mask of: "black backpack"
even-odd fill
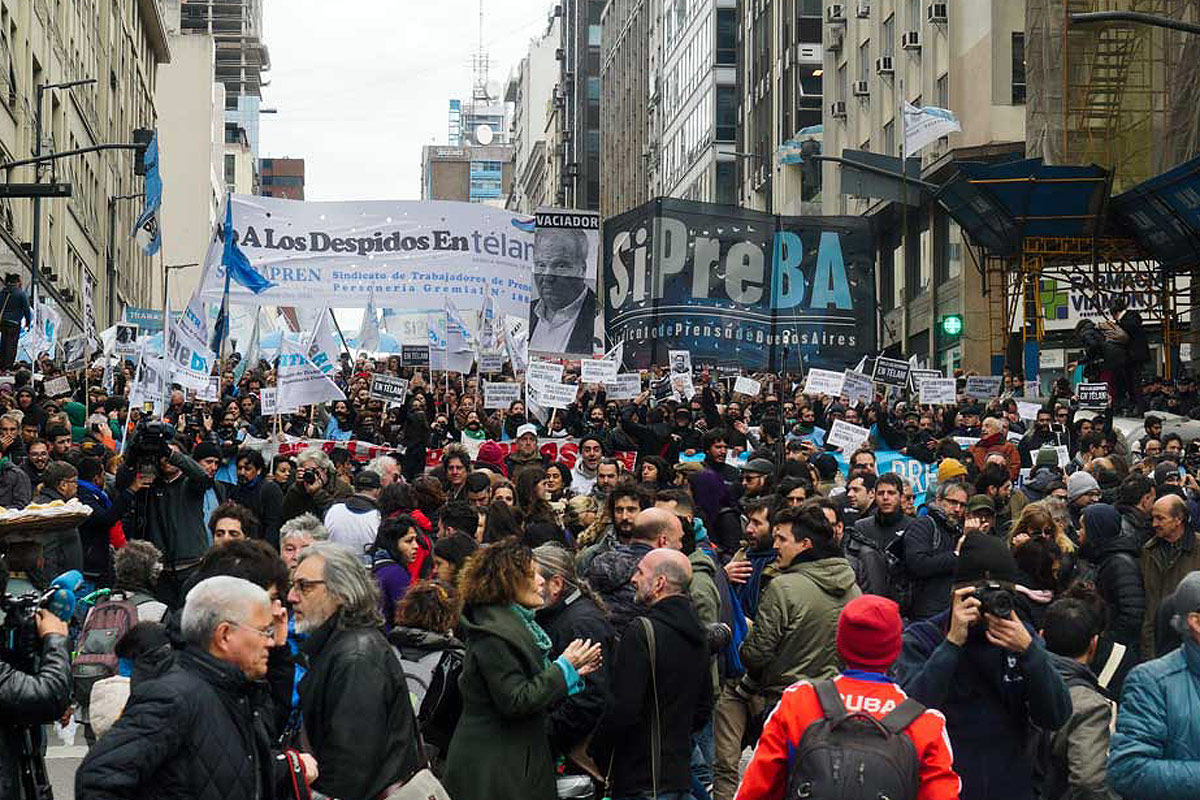
[[[821,680],[812,684],[825,715],[806,729],[794,753],[784,800],[916,800],[919,786],[919,759],[913,742],[903,731],[925,712],[925,707],[910,697],[879,720],[864,712],[848,712],[833,681]]]

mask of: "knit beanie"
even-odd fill
[[[885,669],[895,662],[901,652],[902,638],[902,625],[898,604],[888,598],[867,594],[851,600],[842,610],[838,620],[836,643],[838,654],[847,665]]]
[[[1156,485],[1162,487],[1172,475],[1178,476],[1178,465],[1172,461],[1162,461],[1155,467],[1153,475]]]
[[[502,468],[503,473],[508,472],[504,467],[504,455],[502,447],[497,443],[493,441],[485,441],[479,448],[475,462],[494,465]]]
[[[937,473],[938,483],[943,484],[954,480],[967,474],[967,470],[961,462],[955,459],[947,458],[940,463]]]
[[[1016,577],[1018,570],[1016,562],[1006,543],[1003,539],[982,533],[972,532],[966,535],[956,563],[954,578],[954,584],[970,583],[986,579],[1005,581],[1013,581]]]
[[[1073,473],[1068,477],[1067,482],[1068,500],[1073,502],[1080,497],[1091,492],[1100,492],[1100,486],[1094,477],[1090,474],[1082,470]]]
[[[192,452],[192,458],[197,461],[212,457],[221,458],[221,450],[215,443],[205,440],[195,445]]]

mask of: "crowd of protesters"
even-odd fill
[[[1115,425],[1111,412],[1082,412],[1064,379],[1031,419],[1022,416],[1019,376],[1007,376],[999,397],[923,407],[882,391],[867,403],[807,394],[786,376],[764,375],[759,396],[736,395],[714,372],[697,371],[694,398],[610,400],[600,386],[582,385],[571,408],[535,416],[520,402],[487,410],[476,377],[435,375],[364,357],[344,360],[336,376],[348,399],[274,418],[261,415],[260,391],[275,381],[269,362],[222,373],[222,400],[205,403],[174,387],[159,417],[126,406],[133,371],[72,373],[70,395],[48,398],[41,387],[63,371],[47,358],[0,384],[0,506],[78,500],[92,511],[78,527],[45,536],[4,536],[4,576],[10,594],[79,569],[89,596],[68,631],[39,621],[42,661],[32,677],[0,664],[1,725],[17,725],[28,703],[84,722],[91,748],[75,779],[78,800],[152,797],[387,799],[428,768],[454,800],[593,797],[719,800],[820,796],[821,778],[805,736],[822,720],[867,714],[903,738],[914,769],[908,796],[926,798],[1194,798],[1200,785],[1200,505],[1200,443],[1167,431],[1156,410],[1187,412],[1200,405],[1193,382],[1149,380],[1130,393],[1141,428]],[[0,743],[0,796],[22,798],[24,753]],[[824,445],[822,436],[838,419],[869,429],[871,437],[852,453]],[[94,635],[116,632],[110,673],[79,670]],[[369,393],[373,372],[409,377],[408,398],[390,406]],[[920,477],[879,470],[884,454],[920,466]],[[546,438],[576,443],[573,461],[549,458]],[[318,442],[292,455],[274,455],[283,436]],[[860,785],[889,788],[908,779],[859,773]],[[368,462],[356,457],[350,442],[376,445]]]

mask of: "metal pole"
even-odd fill
[[[1194,34],[1200,34],[1200,24],[1182,21],[1142,12],[1126,11],[1101,11],[1070,14],[1068,18],[1071,25],[1117,22],[1127,22],[1171,29]]]
[[[108,248],[106,266],[106,271],[108,283],[108,317],[110,326],[116,324],[116,260],[115,247],[116,225],[116,197],[110,197],[108,204],[109,225]]]
[[[33,201],[33,225],[31,251],[31,268],[30,301],[31,307],[36,309],[40,266],[41,227],[41,198],[34,196]],[[40,84],[36,87],[35,96],[34,133],[35,134],[34,153],[35,158],[40,158],[42,154],[42,100],[46,85]],[[34,183],[40,183],[40,163],[34,163]]]

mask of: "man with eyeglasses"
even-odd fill
[[[906,530],[902,539],[905,567],[912,581],[913,594],[909,619],[925,619],[941,613],[949,607],[960,542],[962,538],[968,493],[964,484],[956,480],[937,485],[934,503],[929,506],[927,515],[917,518]]]
[[[593,348],[595,305],[595,293],[589,285],[589,240],[585,231],[570,229],[540,229],[535,236],[533,259],[533,274],[536,291],[531,304],[529,350],[559,354],[592,354]]]
[[[310,784],[318,777],[317,762],[312,755],[273,752],[267,724],[266,699],[262,681],[267,673],[269,650],[277,634],[272,604],[267,591],[243,578],[221,575],[201,580],[189,591],[180,624],[185,647],[169,670],[157,677],[139,682],[117,722],[93,747],[76,773],[75,795],[82,798],[163,796],[216,797],[234,800],[291,796],[294,784]]]

